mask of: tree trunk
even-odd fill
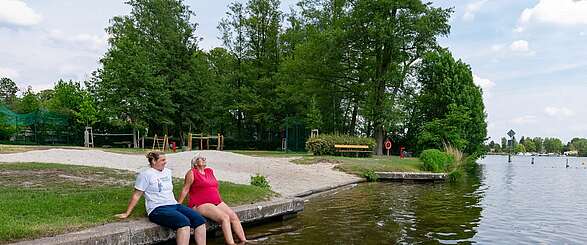
[[[354,102],[352,114],[351,118],[351,122],[349,127],[349,131],[350,135],[355,135],[356,122],[358,113],[358,103],[356,98],[354,101]]]

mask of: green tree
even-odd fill
[[[367,110],[371,112],[365,115],[372,123],[377,144],[376,153],[381,156],[386,120],[386,108],[394,108],[396,104],[396,98],[400,96],[415,65],[427,52],[438,48],[437,37],[446,35],[450,32],[449,17],[452,10],[433,7],[418,0],[399,1],[393,0],[374,1],[370,0],[360,0],[352,2],[353,8],[348,28],[354,33],[351,38],[353,44],[351,48],[362,50],[362,59],[361,64],[365,64],[367,69],[367,81],[370,81],[368,92]],[[477,147],[481,147],[482,140]]]
[[[151,132],[162,132],[172,134],[171,130],[176,128],[181,140],[183,138],[186,124],[196,121],[195,117],[202,111],[198,110],[198,104],[187,104],[192,102],[187,96],[201,96],[200,85],[195,79],[199,79],[193,69],[193,60],[194,54],[197,50],[197,37],[193,34],[197,25],[189,20],[193,14],[184,4],[182,0],[131,0],[127,2],[132,8],[130,15],[113,18],[107,31],[111,37],[109,41],[110,47],[101,62],[104,67],[97,74],[99,78],[95,87],[103,111],[112,113],[110,118],[127,123],[133,127],[134,131],[149,125]]]
[[[426,131],[426,122],[433,121],[438,118],[442,118],[451,113],[457,113],[454,108],[452,112],[450,106],[453,105],[461,108],[458,112],[463,114],[463,120],[456,121],[451,125],[457,128],[459,138],[447,139],[449,138],[441,139],[446,143],[451,144],[467,154],[483,153],[482,144],[486,140],[487,132],[487,126],[481,89],[474,84],[472,73],[469,66],[461,61],[456,61],[446,49],[441,51],[429,53],[424,58],[420,67],[418,79],[421,83],[421,93],[418,99],[418,115],[416,122],[423,122],[423,131]],[[419,144],[420,149],[425,149],[431,147],[431,145]],[[444,143],[439,141],[436,145]],[[422,143],[422,139],[417,141]]]
[[[34,92],[30,86],[29,86],[25,92],[24,90],[22,97],[17,100],[15,106],[15,111],[18,113],[23,113],[21,114],[29,113],[37,111],[41,108],[41,101],[39,98],[38,94]]]
[[[13,103],[17,97],[16,94],[19,90],[14,81],[9,78],[3,77],[4,78],[0,78],[0,102],[9,105]]]
[[[539,137],[534,137],[532,141],[533,141],[536,147],[536,152],[540,152],[538,153],[544,152],[543,143],[543,139]]]
[[[587,156],[587,139],[583,138],[573,138],[570,143],[572,150],[576,150],[578,153],[578,155],[583,157]]]
[[[560,154],[564,146],[561,140],[557,138],[545,138],[543,144],[544,150],[548,153],[555,153]]]
[[[537,152],[536,145],[532,139],[528,138],[526,138],[523,144],[527,152]]]
[[[501,149],[504,151],[506,151],[508,147],[507,143],[507,139],[504,137],[502,137],[501,140]]]
[[[60,79],[54,86],[49,97],[41,100],[46,100],[48,110],[54,112],[73,118],[76,112],[78,111],[83,98],[83,94],[80,83],[72,81],[66,82]]]
[[[515,153],[525,153],[526,151],[525,146],[524,148],[524,144],[517,144],[514,150]]]
[[[98,121],[98,111],[96,107],[95,101],[89,93],[85,92],[86,93],[82,93],[82,99],[78,111],[74,112],[76,119],[77,122],[85,126],[91,126]]]

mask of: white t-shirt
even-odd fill
[[[149,215],[155,208],[161,206],[178,204],[174,196],[173,192],[172,175],[170,170],[165,168],[161,171],[149,167],[148,169],[141,172],[137,177],[134,188],[144,192],[146,210]]]

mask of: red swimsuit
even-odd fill
[[[205,174],[201,174],[196,168],[192,168],[194,179],[189,191],[189,207],[196,207],[203,204],[210,203],[214,205],[219,205],[222,201],[218,189],[218,182],[213,173],[213,170],[209,168],[205,168],[204,171]]]

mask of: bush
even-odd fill
[[[335,151],[334,144],[359,145],[369,145],[369,150],[373,150],[376,144],[374,139],[365,137],[360,137],[347,135],[327,134],[323,134],[318,136],[310,138],[308,140],[306,143],[306,150],[310,151],[315,155],[335,155]]]
[[[443,172],[447,170],[450,165],[454,162],[453,156],[436,149],[429,149],[423,151],[420,155],[420,159],[423,163],[422,169],[425,171],[438,172]]]
[[[362,176],[370,182],[376,182],[378,179],[378,175],[376,174],[374,170],[367,170],[363,172]]]
[[[265,176],[258,174],[254,175],[256,176],[251,176],[250,179],[250,183],[251,185],[269,189],[270,187],[270,185],[268,181]]]

